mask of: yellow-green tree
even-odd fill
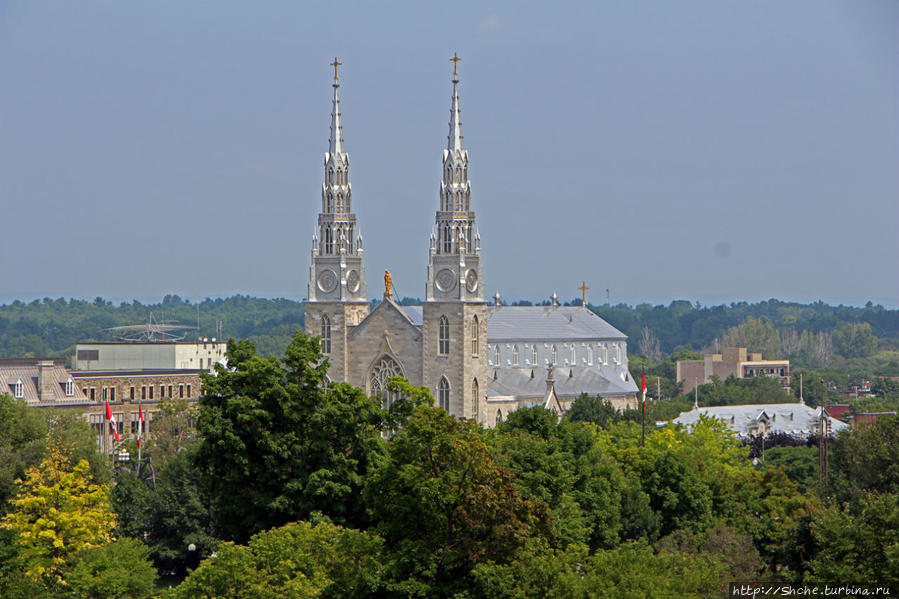
[[[19,556],[28,575],[36,579],[42,578],[61,579],[63,568],[71,564],[80,550],[101,546],[111,541],[115,518],[111,510],[106,486],[94,484],[89,476],[90,464],[82,459],[73,468],[61,447],[51,447],[48,454],[39,465],[26,469],[26,478],[18,482],[19,492],[10,512],[0,521],[0,525],[15,533]]]

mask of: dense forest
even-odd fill
[[[0,596],[11,599],[152,597],[493,598],[720,597],[733,581],[766,581],[774,584],[899,585],[899,418],[883,418],[874,426],[853,429],[828,442],[829,469],[818,470],[818,439],[762,446],[741,444],[719,420],[702,420],[692,430],[650,425],[643,444],[637,414],[617,412],[600,398],[580,397],[563,419],[540,407],[520,409],[492,430],[434,407],[429,391],[394,377],[389,384],[398,399],[386,407],[348,384],[323,385],[326,371],[316,339],[298,333],[278,355],[261,356],[252,341],[229,342],[228,366],[204,377],[204,395],[197,405],[167,400],[154,437],[143,446],[145,460],[138,465],[134,440],[125,441],[130,456],[112,464],[92,451],[92,433],[86,424],[0,396],[0,534]],[[183,435],[187,421],[196,418],[196,435]],[[715,385],[760,385],[754,381],[723,381]]]

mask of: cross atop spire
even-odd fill
[[[334,69],[334,83],[332,84],[333,90],[331,129],[331,133],[329,141],[329,152],[334,153],[340,153],[344,151],[343,147],[342,130],[340,108],[340,103],[338,95],[338,90],[340,86],[338,82],[338,67],[342,65],[335,56],[334,62],[329,63]]]
[[[453,150],[462,150],[461,117],[459,103],[458,87],[459,79],[458,81],[457,63],[462,60],[454,52],[454,57],[450,60],[454,63],[453,84],[453,90],[451,114],[451,119],[449,125],[448,145],[446,149]]]
[[[586,299],[586,291],[590,289],[590,287],[586,286],[586,285],[585,281],[583,281],[581,286],[577,288],[582,291],[582,307],[586,307],[587,306]]]

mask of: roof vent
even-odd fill
[[[533,379],[534,379],[534,371],[535,370],[531,369],[530,378]]]
[[[494,381],[495,379],[496,381],[498,377],[497,373],[497,371],[495,368],[493,376]]]
[[[570,369],[569,376],[569,378],[572,378],[573,376],[573,369]]]

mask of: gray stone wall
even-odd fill
[[[370,393],[368,377],[371,368],[383,355],[387,354],[399,362],[407,379],[413,385],[422,385],[422,334],[418,327],[411,324],[401,309],[389,299],[386,299],[367,316],[362,323],[351,330],[348,339],[347,381]]]

